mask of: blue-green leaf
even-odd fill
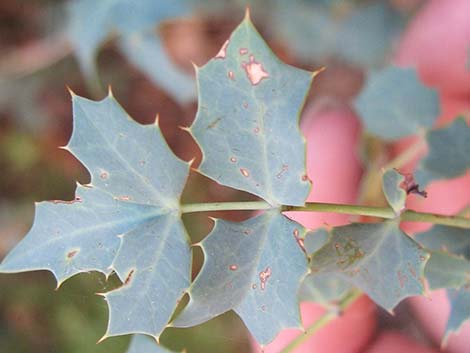
[[[144,335],[134,335],[131,340],[131,342],[126,353],[171,353],[173,352],[157,344],[156,341]]]
[[[430,289],[449,288],[453,288],[457,289],[470,284],[470,262],[464,258],[446,253],[436,251],[431,253],[431,256],[426,265],[425,272],[425,276],[429,283]]]
[[[410,68],[400,68],[391,66],[381,71],[371,74],[363,90],[356,100],[356,107],[367,131],[386,140],[395,140],[406,136],[416,134],[419,130],[430,128],[440,113],[438,94],[435,90],[424,86],[420,81],[415,70]]]
[[[334,274],[328,273],[324,274],[309,274],[302,283],[299,295],[299,301],[312,301],[326,306],[331,304],[331,302],[341,299],[350,290],[351,286],[350,284]],[[312,255],[327,243],[330,235],[326,229],[320,229],[306,233],[304,240],[304,247],[308,255]]]
[[[421,162],[417,176],[421,182],[426,183],[435,179],[444,179],[453,178],[462,175],[470,169],[470,127],[463,117],[459,117],[447,126],[434,130],[428,132],[426,138],[429,148],[428,154]]]
[[[394,169],[386,171],[383,176],[382,181],[382,188],[386,199],[389,204],[397,215],[401,213],[404,209],[407,195],[406,191],[401,187],[402,183],[405,181],[405,177]]]
[[[133,121],[111,95],[98,103],[73,95],[73,134],[67,147],[87,168],[91,176],[91,184],[77,187],[76,200],[71,202],[58,201],[38,204],[35,222],[30,232],[4,260],[0,267],[0,272],[19,272],[40,269],[49,269],[60,283],[77,273],[96,270],[108,274],[114,269],[124,283],[122,287],[106,295],[111,311],[107,336],[130,333],[144,333],[158,337],[168,321],[184,291],[189,286],[191,256],[189,244],[180,216],[179,199],[189,173],[189,164],[178,159],[169,148],[156,124],[143,126]],[[141,314],[145,304],[145,315]]]
[[[453,289],[447,291],[447,295],[449,299],[451,306],[451,310],[449,318],[446,327],[445,336],[443,342],[445,343],[451,333],[457,332],[465,322],[470,320],[470,288],[467,286],[457,290]]]
[[[410,296],[422,294],[423,290],[422,282],[425,264],[429,255],[416,243],[399,229],[398,221],[387,221],[382,223],[368,224],[354,224],[333,228],[330,241],[321,249],[314,254],[311,263],[312,272],[320,274],[333,274],[361,289],[371,297],[377,304],[390,311],[403,299]]]
[[[165,52],[158,43],[150,43],[148,40],[136,47],[132,47],[131,42],[134,35],[152,31],[163,20],[174,17],[184,15],[189,12],[187,2],[180,0],[165,1],[143,0],[138,1],[128,0],[73,0],[68,5],[68,25],[67,32],[75,49],[75,54],[84,73],[88,79],[92,78],[96,75],[95,58],[96,52],[100,45],[109,37],[111,33],[115,33],[122,37],[124,53],[128,58],[163,88],[173,94],[175,86],[185,86],[192,78],[188,75],[184,75],[166,56]],[[143,51],[146,55],[151,54],[153,58],[159,59],[161,65],[150,66],[147,61],[152,59],[139,57]],[[163,79],[164,69],[168,69],[171,75],[167,81]],[[175,95],[177,99],[189,98],[189,92],[187,97]],[[184,92],[194,88],[192,83],[189,88],[185,88]]]
[[[285,2],[278,0],[275,9],[270,17],[272,30],[292,48],[294,53],[303,60],[323,62],[331,57],[335,57],[352,64],[368,69],[381,66],[385,63],[393,47],[393,43],[399,36],[404,24],[403,16],[385,2],[362,6],[352,9],[349,1],[312,1],[308,3],[304,1],[290,1],[289,6],[285,6]]]
[[[157,86],[162,87],[177,101],[183,103],[194,100],[196,96],[196,86],[193,78],[177,67],[175,65],[166,54],[161,42],[152,30],[151,32],[145,33],[138,33],[120,38],[118,43],[121,50],[130,62],[143,71]]]
[[[463,256],[469,260],[470,260],[470,230],[468,229],[439,225],[435,225],[428,231],[417,234],[414,238],[423,246],[428,249],[438,251],[446,251],[452,254]]]
[[[247,16],[225,43],[219,53],[202,68],[197,69],[197,78],[199,90],[199,105],[196,118],[190,130],[203,152],[203,159],[198,171],[224,185],[249,192],[261,197],[273,205],[303,205],[309,192],[311,184],[306,176],[305,141],[301,135],[298,124],[299,114],[314,74],[284,64],[274,55],[256,30]]]
[[[239,315],[259,343],[265,344],[271,341],[281,329],[292,327],[300,328],[300,319],[297,298],[297,293],[301,283],[307,272],[307,260],[298,241],[305,231],[303,227],[282,215],[275,209],[243,222],[235,223],[217,219],[214,228],[207,238],[202,241],[201,246],[205,255],[205,261],[201,271],[189,290],[190,302],[173,324],[178,327],[194,326],[232,309]]]

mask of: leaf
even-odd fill
[[[385,140],[396,140],[406,136],[415,134],[420,130],[430,128],[440,113],[438,93],[433,89],[427,88],[421,83],[415,70],[408,68],[401,68],[390,66],[384,70],[371,74],[364,88],[356,100],[356,107],[367,131]]]
[[[96,270],[108,274],[114,269],[124,283],[122,287],[106,295],[111,311],[108,330],[105,337],[120,334],[140,332],[157,337],[166,325],[185,289],[189,286],[191,254],[187,236],[180,218],[179,199],[189,173],[189,164],[178,159],[170,150],[156,124],[143,126],[132,120],[111,95],[98,103],[72,95],[74,116],[73,133],[67,148],[85,165],[91,175],[91,183],[86,186],[78,186],[76,200],[69,202],[60,201],[40,203],[37,208],[35,223],[26,237],[4,260],[0,267],[0,272],[19,272],[40,269],[47,269],[53,272],[59,283],[78,273]],[[171,278],[171,286],[167,287],[167,283]],[[145,315],[141,314],[145,304]]]
[[[271,20],[270,26],[283,41],[288,44],[295,54],[304,60],[323,62],[331,57],[335,57],[354,65],[368,69],[381,66],[385,63],[393,46],[394,41],[399,38],[404,23],[403,16],[392,8],[386,3],[382,2],[375,4],[360,6],[351,10],[351,4],[345,1],[329,1],[312,1],[308,4],[304,1],[291,1],[287,7],[282,1],[278,1],[278,6],[268,20]],[[315,43],[315,45],[309,45],[305,43]]]
[[[144,335],[133,335],[131,342],[126,353],[171,353],[173,352],[159,345],[152,339]]]
[[[424,293],[422,282],[425,264],[429,256],[419,245],[401,231],[396,221],[387,221],[382,223],[366,224],[354,224],[333,228],[330,241],[322,248],[313,255],[311,262],[312,272],[316,274],[332,274],[344,280],[361,289],[371,297],[377,304],[390,311],[404,298]]]
[[[351,287],[351,285],[339,277],[329,273],[325,274],[309,274],[302,283],[299,295],[299,301],[310,301],[319,303],[323,305],[328,305],[332,302],[340,299],[345,296]],[[318,230],[307,232],[304,240],[304,244],[307,254],[312,255],[326,244],[329,238],[329,232],[325,229],[318,229]]]
[[[470,261],[470,230],[468,229],[439,225],[434,225],[430,230],[418,234],[413,238],[427,249],[438,251],[446,251],[458,255],[463,256]]]
[[[425,183],[435,179],[447,179],[456,177],[462,175],[470,169],[470,132],[470,127],[463,117],[456,119],[450,124],[445,127],[427,132],[426,138],[429,148],[429,153],[422,161],[419,168],[419,176]]]
[[[192,81],[190,76],[179,72],[177,67],[166,57],[165,51],[155,52],[161,49],[158,44],[145,42],[146,48],[139,47],[134,49],[145,50],[145,54],[151,53],[153,57],[158,58],[161,64],[168,68],[171,75],[168,80],[163,80],[161,67],[148,65],[149,58],[137,58],[138,52],[132,52],[129,43],[134,35],[151,31],[162,21],[166,19],[187,14],[189,9],[185,1],[179,0],[165,1],[143,0],[138,1],[128,0],[73,0],[68,5],[68,25],[67,32],[82,70],[87,78],[92,79],[97,75],[95,61],[96,51],[105,40],[113,33],[119,34],[125,44],[120,44],[124,54],[143,71],[147,74],[164,89],[173,94],[175,85],[185,86],[187,82]],[[176,99],[182,99],[187,97],[175,95]],[[189,87],[193,88],[192,82]],[[158,75],[159,79],[155,80]]]
[[[463,258],[440,252],[432,252],[429,260],[427,263],[425,270],[425,276],[429,283],[430,289],[449,288],[453,288],[457,289],[470,284],[470,261]]]
[[[458,332],[459,330],[466,321],[470,320],[470,289],[468,286],[461,289],[457,290],[452,289],[447,291],[447,295],[449,299],[451,306],[451,310],[449,318],[446,326],[445,335],[443,340],[444,344],[447,340],[450,334],[454,332]]]
[[[382,186],[383,192],[387,201],[397,215],[398,215],[404,210],[407,194],[405,190],[401,186],[404,181],[405,181],[405,177],[394,169],[390,169],[385,172],[382,179]]]
[[[190,300],[187,306],[172,324],[177,327],[187,327],[197,325],[232,309],[237,313],[260,344],[265,344],[273,340],[280,330],[290,327],[300,328],[300,316],[296,297],[301,283],[307,272],[307,262],[304,254],[296,239],[305,232],[303,227],[280,214],[278,210],[271,210],[246,221],[236,223],[216,219],[214,229],[200,244],[205,256],[203,267],[189,290]]]
[[[166,54],[163,46],[159,39],[153,32],[147,33],[138,33],[120,38],[118,43],[120,49],[130,62],[143,71],[157,86],[165,88],[166,91],[171,94],[174,99],[181,103],[185,103],[193,100],[196,96],[196,89],[193,78],[177,67],[175,65]]]
[[[221,184],[252,193],[264,199],[273,205],[303,205],[310,189],[310,182],[306,176],[305,141],[302,137],[298,125],[299,115],[314,74],[284,64],[275,57],[254,27],[248,15],[232,34],[218,54],[203,67],[197,69],[197,78],[199,90],[199,106],[195,121],[189,130],[203,152],[203,158],[198,171]]]

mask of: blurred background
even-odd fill
[[[66,144],[70,136],[72,119],[71,101],[67,86],[79,95],[94,99],[103,99],[110,85],[116,98],[133,118],[142,123],[152,123],[158,112],[162,130],[170,146],[184,161],[196,157],[196,165],[201,157],[197,146],[179,126],[190,126],[197,109],[197,93],[192,63],[201,66],[214,56],[244,15],[245,6],[250,5],[253,21],[275,53],[285,62],[309,70],[328,67],[315,81],[308,98],[303,120],[330,120],[332,131],[341,131],[353,141],[338,151],[338,158],[356,150],[361,152],[354,165],[343,164],[345,179],[338,180],[334,187],[366,203],[384,202],[374,192],[368,193],[364,181],[368,165],[385,161],[391,152],[390,146],[372,138],[356,138],[361,132],[361,125],[350,105],[363,86],[368,74],[388,65],[397,57],[397,51],[411,25],[429,32],[429,22],[417,20],[422,12],[433,6],[444,15],[435,18],[445,20],[445,2],[468,9],[468,0],[423,1],[419,0],[350,0],[264,0],[242,1],[191,0],[171,1],[155,0],[71,1],[49,0],[2,0],[0,7],[0,260],[26,234],[33,221],[35,202],[54,199],[73,200],[76,182],[85,183],[90,179],[82,165],[67,152],[57,148]],[[100,344],[95,344],[105,331],[107,316],[106,303],[93,293],[109,290],[119,285],[115,277],[106,282],[103,276],[93,273],[74,277],[55,292],[53,276],[45,271],[14,275],[0,275],[0,352],[74,353],[125,352],[130,337],[111,338]],[[236,315],[228,313],[203,325],[189,329],[169,329],[162,335],[162,343],[175,350],[186,348],[188,352],[217,353],[248,352],[252,349],[249,335]],[[397,330],[401,332],[394,341],[406,340],[401,352],[439,352],[439,346],[416,319],[406,302],[399,306],[394,317],[366,305],[369,315],[374,317],[362,343],[344,352],[365,352],[382,331]],[[250,196],[218,185],[193,172],[183,198],[185,202],[248,200]],[[212,227],[206,215],[194,215],[184,218],[194,243],[203,238]],[[442,99],[470,102],[470,86],[457,91],[444,85],[439,88]],[[326,170],[335,163],[331,156],[316,168]],[[196,249],[194,275],[200,267],[203,256]],[[223,218],[242,219],[249,215],[223,213]],[[350,336],[357,335],[357,323],[349,327]],[[331,193],[325,196],[325,201],[340,202]],[[418,351],[408,338],[424,346]],[[436,26],[448,26],[436,20]],[[304,129],[311,125],[304,121]],[[315,186],[317,179],[311,174]]]

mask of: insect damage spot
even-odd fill
[[[306,247],[305,249],[304,239],[301,238],[299,232],[299,231],[296,227],[293,232],[294,237],[297,243],[301,249],[305,254],[307,254]]]
[[[237,162],[237,158],[233,156],[230,158],[230,162],[235,163]]]
[[[219,51],[215,57],[217,59],[225,59],[228,45],[229,45],[229,40],[226,40]]]
[[[82,202],[82,201],[81,197],[77,196],[76,196],[74,200],[67,201],[61,200],[52,200],[51,202],[54,204],[71,204],[78,203]]]
[[[109,178],[109,173],[105,171],[102,171],[100,174],[100,178],[104,180],[105,180]]]
[[[247,54],[248,53],[248,49],[246,48],[240,48],[239,50],[239,54],[242,55],[242,56]]]
[[[276,175],[277,178],[280,179],[284,173],[288,171],[288,166],[287,164],[283,164],[281,167],[281,169]]]
[[[269,267],[265,267],[267,268],[263,271],[262,271],[259,273],[260,285],[261,290],[264,290],[266,286],[266,284],[269,278],[271,277],[272,273],[271,268]]]
[[[234,72],[233,71],[229,71],[228,73],[228,77],[232,80],[236,79],[234,77]]]
[[[238,266],[234,264],[233,264],[229,266],[229,269],[232,271],[236,271],[238,268]]]
[[[241,168],[240,169],[241,174],[245,177],[249,177],[249,173],[247,169]]]
[[[249,60],[249,62],[243,62],[242,65],[246,73],[248,78],[252,84],[253,85],[257,85],[264,79],[268,77],[269,77],[269,75],[265,70],[262,65],[262,64],[256,61],[253,55],[250,55]]]

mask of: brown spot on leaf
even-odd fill
[[[287,164],[283,164],[280,171],[276,174],[276,176],[279,180],[281,178],[284,173],[288,171],[288,166]]]
[[[408,277],[400,271],[399,272],[398,270],[397,275],[399,282],[400,288],[404,288],[405,285],[408,280]]]
[[[79,250],[73,250],[67,253],[67,259],[71,259],[75,257],[78,254]]]
[[[128,274],[124,282],[124,286],[125,285],[129,284],[135,272],[135,271],[133,268]]]
[[[238,268],[238,266],[234,264],[233,264],[229,266],[229,269],[232,271],[236,271]]]

